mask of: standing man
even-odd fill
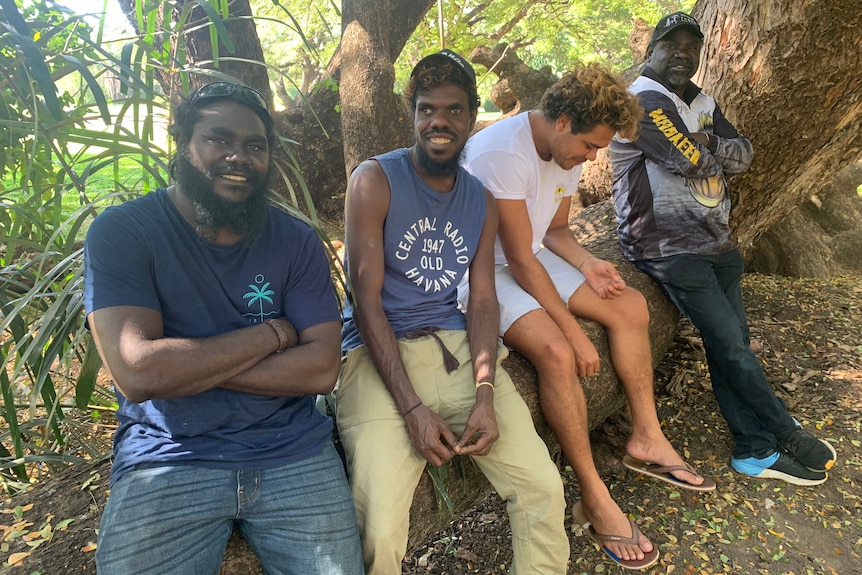
[[[355,512],[343,468],[331,440],[332,422],[315,408],[314,396],[332,391],[338,372],[339,313],[323,248],[312,228],[267,204],[266,195],[275,132],[265,101],[257,92],[235,83],[217,82],[203,86],[177,107],[171,132],[178,150],[170,168],[176,184],[106,211],[90,227],[85,246],[85,307],[96,345],[114,379],[119,404],[111,494],[101,520],[96,560],[98,572],[104,575],[183,573],[213,575],[218,571],[229,535],[237,527],[258,555],[267,574],[361,575],[363,571]]]
[[[644,108],[638,140],[630,141],[624,133],[610,145],[614,174],[614,198],[622,254],[661,285],[671,299],[699,330],[703,339],[715,397],[727,421],[735,442],[731,464],[738,472],[757,477],[781,479],[797,485],[822,484],[836,458],[834,448],[803,430],[772,390],[751,347],[740,287],[744,263],[733,241],[728,222],[730,202],[724,175],[742,172],[750,165],[753,153],[750,141],[739,133],[723,115],[717,103],[690,80],[697,70],[704,37],[696,19],[679,12],[661,18],[652,36],[647,53],[647,64],[630,88]]]
[[[346,312],[342,346],[346,354],[336,395],[338,429],[345,448],[368,575],[399,574],[408,539],[409,510],[416,484],[428,462],[439,467],[457,454],[470,455],[508,505],[513,535],[514,559],[510,573],[522,575],[564,575],[570,553],[564,525],[564,496],[560,476],[534,426],[528,409],[500,364],[506,353],[496,337],[499,313],[494,287],[493,246],[497,222],[494,201],[478,181],[459,167],[459,157],[476,119],[478,104],[474,70],[464,58],[446,49],[422,59],[415,67],[405,93],[414,117],[416,145],[378,156],[359,164],[349,180],[346,204],[346,261],[356,306]],[[474,296],[464,317],[457,305],[457,284],[467,271]]]
[[[594,466],[589,441],[586,403],[579,378],[594,375],[599,369],[599,354],[578,324],[576,316],[594,320],[606,328],[614,368],[625,389],[631,408],[633,430],[623,464],[683,488],[705,491],[716,488],[714,482],[700,476],[684,462],[662,433],[655,409],[646,301],[640,293],[626,285],[612,264],[590,254],[579,245],[568,225],[572,193],[576,191],[584,162],[594,158],[598,149],[607,146],[616,131],[634,137],[641,108],[615,77],[598,65],[577,66],[546,91],[539,109],[502,120],[473,135],[466,149],[464,167],[483,182],[495,197],[500,220],[496,249],[496,287],[501,309],[500,332],[505,343],[528,358],[537,370],[539,399],[543,411],[577,477],[582,497],[572,510],[580,524],[592,524],[589,533],[624,567],[639,568],[657,561],[658,551],[617,506]],[[462,301],[472,302],[473,288],[461,290]]]

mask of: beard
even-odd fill
[[[671,87],[675,89],[684,89],[687,85],[690,79],[695,73],[696,69],[691,69],[692,67],[690,63],[683,61],[672,61],[666,66],[664,77],[665,82]],[[673,70],[670,68],[677,65],[686,66],[690,69],[683,71]]]
[[[193,203],[195,230],[199,237],[211,242],[217,234],[217,230],[225,228],[238,235],[242,236],[248,244],[259,236],[267,220],[268,212],[268,203],[266,195],[270,172],[262,177],[252,171],[245,174],[252,183],[253,189],[251,195],[243,202],[232,202],[213,192],[213,180],[218,177],[218,170],[201,170],[191,163],[186,156],[186,150],[181,150],[176,159],[175,180],[182,193]]]
[[[449,159],[441,162],[433,159],[425,150],[422,146],[418,144],[414,147],[416,153],[415,156],[416,162],[423,172],[430,177],[452,176],[456,174],[459,166],[461,156],[463,152],[463,147],[458,152]]]

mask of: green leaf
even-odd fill
[[[56,93],[57,89],[52,79],[51,74],[38,48],[29,35],[29,27],[23,34],[0,21],[0,27],[5,28],[15,41],[16,47],[22,51],[25,64],[35,82],[39,87],[46,106],[53,117],[58,120],[64,117],[63,110]],[[0,0],[7,17],[13,12],[18,14],[13,4],[11,11],[6,5],[10,0]]]
[[[75,388],[76,394],[76,407],[82,410],[86,409],[95,388],[98,374],[102,364],[101,358],[92,339],[92,336],[88,333],[86,336],[86,352]]]
[[[429,464],[426,467],[426,471],[429,475],[431,477],[435,492],[438,497],[438,501],[442,500],[451,514],[455,513],[454,505],[446,489],[446,480],[448,476],[447,466],[436,467]]]

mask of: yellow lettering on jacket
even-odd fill
[[[648,113],[656,127],[668,140],[672,145],[680,151],[682,155],[694,165],[698,165],[700,157],[700,152],[691,140],[690,140],[677,130],[673,123],[660,108]]]

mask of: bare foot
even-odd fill
[[[609,492],[599,494],[592,494],[582,493],[581,510],[596,532],[607,535],[632,536],[632,528],[627,517],[610,496]],[[606,541],[605,546],[611,553],[624,560],[640,560],[653,549],[653,545],[648,538],[640,534],[638,546],[619,542]]]
[[[673,447],[663,434],[659,437],[643,439],[632,436],[627,443],[626,450],[629,455],[640,460],[666,466],[685,466],[685,462]],[[678,480],[694,485],[701,485],[704,481],[703,476],[681,469],[670,473]]]

